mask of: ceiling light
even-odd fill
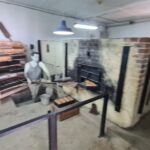
[[[93,25],[82,24],[78,24],[78,23],[73,26],[76,28],[85,29],[94,30],[98,29],[98,27]]]
[[[64,20],[62,20],[59,26],[53,33],[53,34],[60,35],[73,35],[74,34],[72,30],[70,29],[72,28],[68,28],[66,24],[66,21]]]

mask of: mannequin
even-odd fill
[[[31,92],[32,98],[32,99],[35,103],[37,96],[40,86],[40,84],[33,84],[32,82],[36,81],[40,81],[41,79],[42,72],[43,70],[46,75],[48,80],[51,81],[50,79],[50,75],[48,70],[44,63],[39,61],[39,53],[37,52],[33,52],[31,55],[31,61],[25,64],[24,73],[25,76],[28,83],[29,88]]]

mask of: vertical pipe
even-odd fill
[[[51,134],[50,131],[51,133],[50,128],[50,123],[51,121],[49,116],[48,121],[48,141],[49,145],[47,146],[49,146],[49,150],[50,150],[51,145],[50,147],[51,141],[50,137],[51,139],[50,134]],[[48,111],[48,114],[52,112],[50,111]]]
[[[106,122],[107,108],[109,96],[107,95],[105,95],[103,102],[103,107],[102,114],[101,123],[100,130],[99,137],[101,137],[105,136],[105,126]]]
[[[39,57],[39,61],[42,61],[42,51],[41,44],[41,40],[38,40],[38,49]],[[42,72],[41,76],[43,79],[44,75],[43,72]]]
[[[38,48],[39,56],[39,60],[42,61],[42,57],[41,46],[41,40],[38,40]]]
[[[65,43],[65,75],[67,78],[68,74],[68,43]]]
[[[49,150],[57,150],[57,115],[55,114],[51,114],[51,115],[48,120],[48,126],[49,140]]]

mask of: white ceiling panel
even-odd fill
[[[98,4],[97,0],[0,0],[0,2],[7,2],[25,7],[32,8],[40,9],[44,11],[61,15],[77,18],[83,19],[96,20],[97,22],[108,23],[122,21],[130,19],[148,17],[150,16],[150,0],[102,0],[102,4]]]
[[[115,21],[133,20],[140,18],[144,18],[145,16],[145,18],[150,17],[150,1],[148,0],[147,1],[143,1],[138,3],[136,3],[122,7],[119,8],[111,12],[111,13],[101,15],[105,18],[110,19],[111,19]]]

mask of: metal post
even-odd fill
[[[48,126],[49,140],[49,150],[57,150],[57,115],[56,114],[52,114],[48,119]],[[48,113],[50,113],[49,111]]]
[[[101,137],[105,136],[105,127],[106,119],[107,111],[107,107],[109,96],[107,95],[105,95],[103,102],[103,107],[102,114],[101,123],[100,130],[99,137]]]

